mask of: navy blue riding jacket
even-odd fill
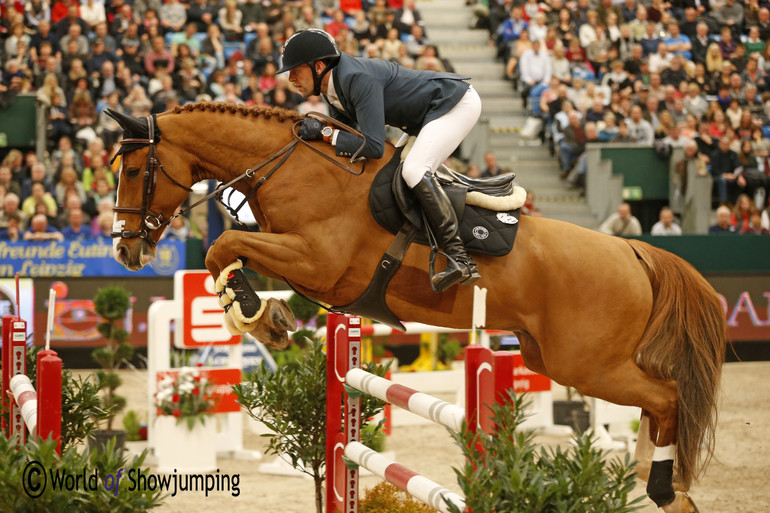
[[[335,91],[345,112],[336,108],[328,101],[332,117],[357,128],[366,138],[366,143],[360,155],[369,158],[381,158],[384,152],[385,142],[385,125],[397,127],[411,135],[416,135],[424,125],[446,114],[459,102],[470,86],[465,80],[469,78],[456,74],[413,70],[385,60],[357,58],[342,53],[338,64],[331,73]],[[335,153],[339,156],[352,156],[361,145],[361,139],[353,134],[341,131],[337,137]]]

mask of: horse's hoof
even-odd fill
[[[700,513],[699,510],[692,499],[687,493],[677,492],[674,501],[662,507],[663,511],[667,513]]]

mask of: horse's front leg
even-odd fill
[[[276,234],[256,232],[226,231],[210,248],[206,257],[206,266],[214,278],[221,305],[225,308],[225,320],[228,330],[234,334],[250,333],[261,342],[283,349],[288,343],[287,331],[296,330],[296,319],[285,301],[272,299],[263,302],[251,287],[241,270],[244,264],[261,274],[274,278],[286,277],[303,286],[315,290],[325,290],[334,284],[325,283],[333,273],[319,271],[313,262],[318,260],[305,239],[298,234]]]

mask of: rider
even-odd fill
[[[323,94],[334,118],[349,124],[356,124],[365,137],[364,145],[359,155],[368,158],[382,158],[385,145],[385,124],[395,126],[417,137],[403,164],[402,174],[405,181],[419,199],[438,244],[448,256],[446,268],[432,278],[433,289],[438,292],[458,283],[471,284],[480,278],[478,268],[466,251],[458,234],[458,221],[447,196],[434,176],[434,172],[459,145],[480,117],[481,101],[476,91],[460,75],[408,69],[384,60],[357,58],[341,53],[332,36],[320,29],[306,29],[296,33],[287,40],[283,49],[283,64],[278,73],[290,71],[289,79],[304,97]],[[356,135],[327,127],[315,118],[307,118],[298,133],[305,140],[323,140],[335,146],[337,156],[352,156],[364,142]]]

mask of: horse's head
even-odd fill
[[[179,170],[189,171],[189,164],[179,155],[160,146],[161,133],[153,116],[141,119],[107,109],[107,113],[125,130],[119,153],[122,160],[118,178],[117,200],[114,209],[113,238],[114,256],[116,260],[130,270],[138,270],[155,258],[155,246],[179,205],[185,200],[189,193],[192,179],[189,172],[182,174]]]

